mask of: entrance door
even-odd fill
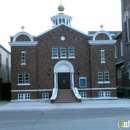
[[[58,89],[70,89],[70,73],[58,73]]]

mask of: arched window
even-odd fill
[[[100,69],[98,72],[98,82],[103,82],[103,73]]]
[[[123,43],[121,39],[120,46],[121,55],[122,57],[124,53],[123,50]]]
[[[60,49],[60,57],[66,57],[66,47],[65,46],[61,46]]]
[[[104,73],[104,82],[110,81],[109,80],[109,71],[105,70]]]
[[[52,49],[52,57],[58,57],[58,47],[57,46],[53,46]]]
[[[70,45],[72,46],[69,46],[68,51],[68,56],[71,57],[75,57],[75,55],[74,46]]]

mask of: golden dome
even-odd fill
[[[65,8],[63,7],[65,6],[59,5],[58,8],[59,11],[64,11]]]

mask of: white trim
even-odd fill
[[[60,57],[60,59],[67,59],[67,57]]]
[[[68,57],[68,59],[75,59],[77,57]]]
[[[34,92],[47,91],[45,92],[49,91],[52,91],[54,89],[34,89],[32,90],[11,90],[11,92]]]
[[[19,41],[17,42],[8,42],[10,46],[36,46],[38,43],[38,41],[32,41],[34,42],[28,41]]]
[[[18,82],[17,86],[30,86],[30,83],[21,84],[19,83]]]
[[[93,36],[93,39],[91,40],[95,40],[97,36],[97,35],[102,34],[102,33],[107,35],[109,38],[109,40],[112,40],[112,37],[109,32],[103,30],[99,30],[101,31],[97,31]]]
[[[98,84],[109,84],[111,82],[109,81],[104,81],[106,82],[99,81]]]
[[[21,65],[26,65],[26,63],[21,63]]]
[[[83,98],[85,100],[110,100],[119,99],[116,97],[112,97],[104,98],[100,98],[96,97],[98,98],[85,98],[87,99]]]
[[[115,44],[117,40],[88,40],[88,43],[91,45],[111,45]]]
[[[81,90],[116,90],[118,88],[114,87],[112,88],[78,88],[79,92]]]
[[[22,31],[22,32],[17,33],[13,38],[13,42],[15,42],[18,36],[23,35],[25,35],[29,37],[31,42],[33,42],[33,38],[32,37],[29,33],[25,32]]]
[[[50,59],[59,59],[59,57],[53,57]]]
[[[72,27],[63,23],[60,24],[42,33],[36,36],[39,37],[40,37],[40,36],[45,34],[55,29],[56,28],[57,28],[62,25],[63,25],[69,28],[82,34],[86,36],[87,36],[89,35],[85,33],[80,31],[79,30]]]

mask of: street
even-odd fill
[[[62,110],[34,111],[16,111],[18,112],[11,111],[7,112],[1,111],[0,114],[0,130],[119,130],[118,125],[117,127],[118,121],[123,119],[126,121],[130,120],[130,109],[126,108],[110,108],[108,109],[77,109],[65,110],[67,109]]]

